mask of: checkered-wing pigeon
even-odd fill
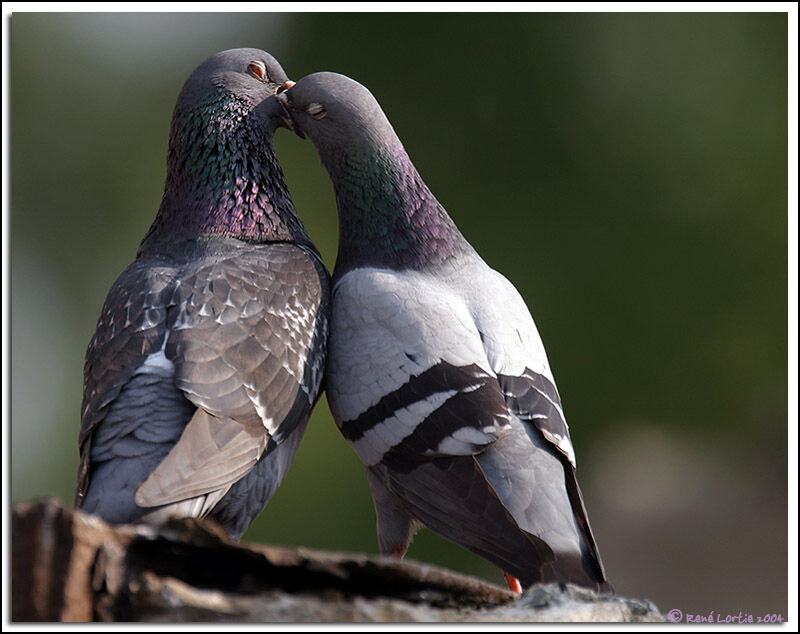
[[[290,124],[274,95],[292,85],[274,57],[255,49],[233,49],[210,57],[191,74],[178,99],[171,127],[166,185],[160,209],[132,264],[117,278],[108,295],[86,354],[76,505],[111,522],[160,521],[170,516],[213,517],[237,540],[271,498],[289,469],[320,393],[325,361],[329,305],[329,277],[318,252],[297,215],[271,142],[277,125]]]

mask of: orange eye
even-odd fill
[[[257,79],[262,82],[266,82],[267,78],[266,68],[263,62],[256,60],[254,60],[249,63],[248,68],[248,72]]]

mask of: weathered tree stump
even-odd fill
[[[605,595],[562,584],[536,585],[520,598],[506,589],[478,579],[409,560],[231,542],[214,523],[180,519],[160,527],[144,525],[111,526],[95,517],[67,507],[54,498],[16,505],[12,519],[12,622],[71,621],[148,621],[333,622],[444,622],[664,621],[653,603]]]

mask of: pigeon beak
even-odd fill
[[[280,117],[286,127],[302,139],[306,138],[296,125],[291,115],[289,101],[285,93],[290,88],[295,85],[295,82],[289,80],[280,88],[276,94],[276,100],[280,103],[282,111]]]

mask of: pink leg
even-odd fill
[[[395,557],[401,560],[405,555],[407,551],[409,544],[401,542],[398,542],[392,549],[389,554],[391,557]]]
[[[508,585],[509,589],[519,594],[522,594],[522,588],[520,583],[518,579],[505,572],[504,571],[504,576]]]

